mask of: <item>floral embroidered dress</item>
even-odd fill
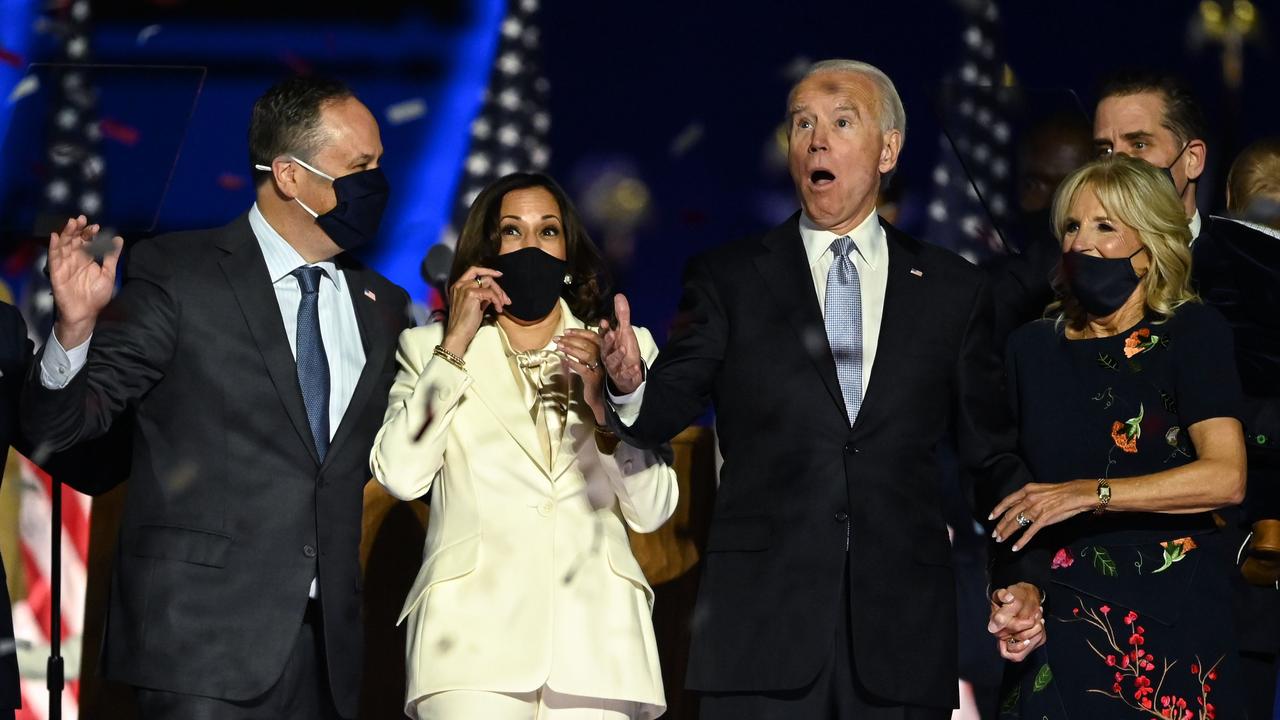
[[[999,581],[1025,580],[1044,589],[1047,643],[1011,671],[1002,694],[1001,720],[1158,718],[1238,720],[1245,717],[1227,580],[1234,567],[1224,550],[1210,513],[1176,514],[1108,512],[1098,517],[1089,512],[1044,530],[1011,563],[1005,559],[994,571]],[[1208,418],[1237,416],[1240,397],[1229,328],[1216,312],[1200,304],[1187,304],[1164,324],[1148,319],[1114,337],[1071,340],[1050,320],[1025,325],[1010,338],[1007,356],[1008,381],[1020,427],[1021,451],[1038,483],[1132,477],[1161,471],[1191,462],[1196,456],[1186,428]]]

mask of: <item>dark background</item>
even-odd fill
[[[618,262],[620,287],[635,299],[638,319],[662,333],[677,299],[680,271],[689,254],[774,224],[796,208],[775,137],[785,96],[798,68],[823,57],[855,57],[880,66],[895,80],[907,109],[909,131],[894,189],[901,194],[900,225],[923,235],[933,169],[942,159],[940,85],[959,63],[968,16],[962,2],[910,0],[891,2],[622,3],[555,0],[540,7],[541,59],[550,87],[552,173],[566,185],[591,220],[595,237]],[[92,62],[204,67],[207,71],[188,126],[168,128],[183,141],[154,227],[133,234],[225,223],[252,203],[245,136],[250,103],[269,84],[296,71],[336,75],[352,84],[380,119],[394,195],[379,242],[368,258],[420,299],[429,299],[417,263],[449,217],[467,147],[468,123],[478,110],[506,3],[501,0],[314,2],[133,0],[92,3]],[[1280,20],[1277,3],[1253,4],[1258,32],[1244,44],[1244,84],[1234,95],[1224,87],[1220,44],[1195,42],[1201,10],[1196,0],[1004,3],[996,40],[1017,84],[1034,91],[1078,95],[1081,113],[1091,112],[1098,79],[1118,67],[1140,64],[1174,71],[1191,82],[1211,118],[1210,173],[1199,189],[1202,209],[1220,210],[1225,166],[1243,143],[1277,131],[1276,54],[1265,33]],[[0,40],[26,62],[51,58],[56,39],[21,20],[44,12],[30,0],[7,0]],[[620,178],[641,205],[616,226],[607,211],[591,211],[602,184]],[[387,122],[388,107],[421,100],[426,114],[402,124]],[[6,156],[3,183],[8,192],[32,179],[30,171]],[[129,167],[107,167],[108,197],[130,189]],[[181,104],[189,93],[158,87],[140,106]],[[6,94],[20,75],[16,67],[0,67],[0,90]],[[39,144],[40,138],[22,137],[23,146]],[[137,167],[167,166],[161,159]]]

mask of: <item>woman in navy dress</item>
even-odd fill
[[[1059,297],[1045,317],[1014,332],[1007,347],[1008,387],[1019,424],[1021,451],[1037,481],[1009,494],[994,508],[995,538],[1002,545],[993,568],[992,630],[1004,656],[1015,664],[1007,675],[1001,718],[1171,718],[1196,720],[1244,718],[1227,580],[1233,567],[1221,544],[1211,511],[1242,501],[1245,484],[1244,442],[1238,415],[1240,392],[1229,327],[1215,311],[1200,303],[1190,286],[1190,234],[1179,198],[1161,170],[1139,160],[1112,155],[1089,164],[1067,177],[1054,200],[1053,219],[1065,253],[1055,283]]]

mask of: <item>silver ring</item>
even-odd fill
[[[1032,524],[1032,520],[1026,517],[1025,513],[1021,512],[1015,518],[1017,523],[1020,527],[1025,528]]]
[[[1023,642],[1015,638],[1010,638],[1006,640],[1007,645],[1012,646],[1016,646]]]

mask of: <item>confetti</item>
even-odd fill
[[[26,97],[33,94],[39,90],[40,86],[38,78],[34,75],[28,75],[15,85],[8,98],[8,103],[13,104]]]
[[[427,112],[427,103],[421,98],[413,98],[387,106],[385,114],[389,123],[393,125],[400,125],[424,117]]]
[[[688,125],[673,139],[669,150],[671,155],[678,157],[685,154],[700,142],[703,137],[705,128],[701,122],[693,122]]]
[[[16,52],[0,48],[0,63],[12,66],[18,68],[25,66],[25,60],[23,56]]]
[[[247,182],[245,177],[236,173],[224,172],[218,176],[217,181],[218,186],[224,190],[231,191],[236,191],[241,189],[246,186]]]
[[[140,134],[138,130],[132,127],[105,117],[99,122],[98,127],[102,136],[128,146],[133,146],[137,144],[140,138]]]
[[[145,44],[153,37],[161,31],[161,26],[157,24],[152,24],[141,29],[138,33],[136,40],[137,45],[141,46]]]
[[[298,55],[290,51],[286,51],[280,55],[281,61],[291,69],[297,75],[304,76],[312,74],[312,69],[310,64]]]
[[[103,227],[88,244],[84,246],[84,251],[89,255],[96,258],[102,257],[114,249],[114,240],[116,233],[114,229]]]

